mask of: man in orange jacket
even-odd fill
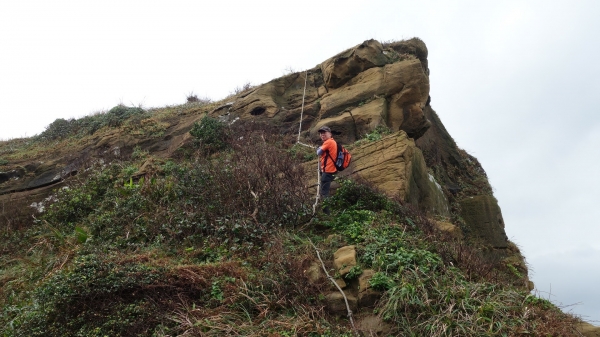
[[[331,129],[326,126],[322,126],[318,131],[323,144],[317,148],[317,154],[319,157],[320,164],[319,166],[321,173],[320,190],[320,194],[323,199],[329,197],[330,186],[335,177],[337,170],[335,166],[335,159],[337,155],[337,145],[332,136]],[[330,214],[328,208],[324,209],[326,214]]]

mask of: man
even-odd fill
[[[317,148],[317,154],[319,157],[320,164],[319,166],[321,173],[320,190],[320,194],[323,199],[329,197],[330,186],[335,177],[337,170],[335,166],[335,159],[337,155],[337,145],[332,136],[331,129],[326,126],[322,126],[318,131],[323,144]],[[329,210],[327,208],[323,210],[328,214]]]

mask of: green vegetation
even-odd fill
[[[383,125],[378,125],[372,132],[368,133],[362,138],[355,143],[354,146],[357,146],[366,142],[370,142],[377,141],[386,136],[392,133],[391,129]]]
[[[150,117],[145,110],[140,107],[127,107],[123,105],[118,105],[109,110],[108,112],[91,115],[78,119],[70,119],[68,120],[60,118],[56,120],[46,127],[45,131],[35,137],[40,141],[45,141],[61,139],[72,136],[80,136],[93,134],[100,129],[104,127],[116,127],[120,126],[127,120],[135,116],[139,119],[148,118]]]
[[[195,138],[197,146],[198,146],[210,153],[221,151],[227,148],[228,144],[225,140],[229,137],[228,130],[225,124],[220,122],[216,119],[208,116],[206,116],[199,122],[195,122],[190,132],[190,134]]]
[[[264,125],[239,123],[229,126],[205,116],[191,131],[198,147],[184,158],[161,161],[137,147],[128,161],[114,161],[110,164],[97,164],[57,191],[55,199],[31,224],[12,223],[0,229],[0,336],[166,336],[185,335],[218,336],[352,336],[347,320],[326,314],[324,293],[333,287],[325,279],[310,283],[303,271],[317,258],[308,238],[317,245],[330,267],[333,251],[347,243],[356,245],[360,263],[345,278],[356,279],[366,269],[376,271],[369,283],[383,294],[375,310],[391,327],[391,335],[422,336],[507,336],[529,333],[540,335],[568,335],[572,319],[550,303],[512,285],[517,274],[471,244],[445,236],[434,230],[431,220],[415,210],[389,198],[360,181],[342,180],[335,194],[325,202],[332,213],[312,215],[312,192],[307,190],[301,162],[306,160],[300,149],[290,150],[293,142]],[[153,168],[142,176],[138,172],[143,163],[153,162]],[[339,240],[325,239],[333,233]],[[58,131],[62,121],[51,128]]]

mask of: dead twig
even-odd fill
[[[328,279],[333,283],[343,296],[347,310],[347,315],[351,324],[353,332],[358,336],[360,336],[354,324],[353,319],[352,312],[349,306],[349,304],[347,298],[345,294],[341,288],[337,283],[333,277],[329,275],[323,261],[320,256],[320,254],[317,248],[310,239],[308,240],[315,250],[317,254],[317,256]]]

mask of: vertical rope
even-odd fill
[[[303,94],[301,110],[301,114],[297,139],[297,144],[298,144],[309,147],[313,149],[314,149],[314,147],[300,142],[300,137],[302,128],[303,114],[304,107],[305,103],[306,90],[307,84],[307,71],[305,71],[305,81]],[[315,203],[313,205],[313,215],[316,214],[316,208],[318,204],[320,193],[320,179],[321,179],[320,175],[319,160],[317,160],[317,168],[318,166],[317,175],[317,191],[315,199]]]
[[[317,160],[317,168],[318,166],[317,173],[317,178],[318,176],[317,183],[317,191],[315,199],[315,203],[313,205],[313,215],[316,214],[316,208],[318,204],[320,193],[320,179],[321,179],[320,175],[321,175],[319,164],[319,160]]]
[[[302,102],[301,113],[300,123],[299,128],[297,140],[297,143],[300,143],[300,136],[302,127],[303,113],[304,108],[306,91],[307,81],[307,71],[305,71],[305,80],[303,96]]]

